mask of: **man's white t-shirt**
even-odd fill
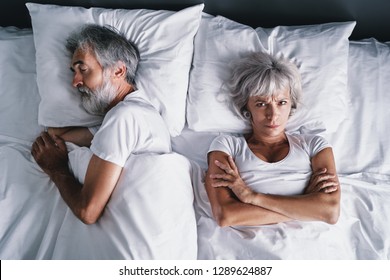
[[[247,144],[246,139],[242,136],[221,135],[214,139],[210,147],[209,152],[214,151],[221,151],[232,156],[243,180],[251,187],[257,191],[265,193],[270,193],[284,195],[288,195],[301,194],[304,190],[312,172],[311,165],[311,158],[322,150],[330,146],[328,142],[321,136],[309,135],[294,135],[286,133],[290,149],[288,155],[283,159],[277,162],[270,163],[260,159],[252,152]]]
[[[124,100],[119,103],[106,114],[102,124],[94,136],[90,149],[97,156],[102,159],[123,167],[130,154],[155,153],[161,154],[171,152],[171,146],[170,135],[166,126],[161,116],[145,97],[142,91],[138,90],[126,96]]]

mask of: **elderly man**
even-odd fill
[[[148,102],[142,91],[137,89],[134,80],[139,58],[138,49],[122,35],[110,28],[93,25],[86,25],[69,36],[66,46],[71,55],[71,69],[74,73],[73,86],[77,88],[81,95],[84,108],[90,113],[104,116],[103,124],[97,130],[85,128],[73,128],[51,129],[49,133],[45,132],[40,135],[33,144],[31,152],[37,163],[56,185],[62,197],[73,212],[81,221],[87,224],[95,223],[102,214],[117,183],[127,158],[132,154],[139,154],[148,152],[161,153],[167,153],[171,151],[170,138],[169,133],[162,118],[152,105]],[[93,155],[90,160],[83,186],[80,184],[70,171],[68,165],[68,154],[65,141],[69,141],[82,145],[90,146]]]

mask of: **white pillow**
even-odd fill
[[[366,173],[375,174],[390,174],[390,136],[389,129],[390,109],[389,111],[390,97],[389,91],[390,85],[390,42],[384,43],[372,38],[358,41],[350,41],[350,45],[348,79],[349,90],[352,96],[352,104],[348,119],[341,124],[340,129],[329,138],[333,147],[339,173],[348,174]]]
[[[111,25],[123,33],[139,47],[141,59],[136,79],[138,87],[143,89],[166,122],[171,135],[179,135],[185,124],[185,110],[189,76],[193,51],[193,40],[199,26],[203,4],[196,5],[178,12],[166,11],[161,10],[157,11],[143,9],[135,10],[71,7],[26,3],[31,16],[36,50],[38,87],[42,100],[39,110],[39,122],[44,125],[57,127],[73,125],[88,126],[96,125],[101,122],[100,118],[87,114],[81,106],[79,95],[71,85],[72,76],[69,70],[69,60],[64,46],[67,36],[76,28],[86,23],[93,23],[101,25]]]
[[[229,78],[231,62],[253,51],[262,51],[278,55],[282,55],[296,63],[302,76],[303,86],[303,103],[294,116],[290,118],[287,129],[291,131],[320,131],[326,128],[327,132],[333,132],[346,117],[350,98],[347,91],[348,38],[352,32],[356,22],[332,23],[315,25],[286,27],[280,26],[270,29],[259,28],[255,29],[220,16],[214,17],[204,14],[195,41],[193,67],[190,73],[190,79],[189,96],[187,102],[187,119],[189,128],[196,131],[214,131],[234,133],[242,133],[250,129],[250,124],[235,114],[232,108],[231,101],[224,83]]]
[[[0,27],[0,83],[1,87],[0,92],[0,135],[25,141],[33,141],[42,129],[38,124],[38,106],[40,99],[36,83],[35,58],[35,50],[32,31],[31,29],[19,29],[15,27]]]

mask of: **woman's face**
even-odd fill
[[[273,137],[278,136],[282,133],[284,135],[285,128],[290,115],[292,105],[291,103],[290,92],[288,88],[275,92],[273,96],[268,98],[257,96],[250,97],[247,104],[247,109],[251,114],[251,118],[252,126],[254,133],[260,133],[261,135]]]

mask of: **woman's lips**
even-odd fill
[[[275,129],[279,127],[279,125],[267,125],[267,127],[271,129]]]

